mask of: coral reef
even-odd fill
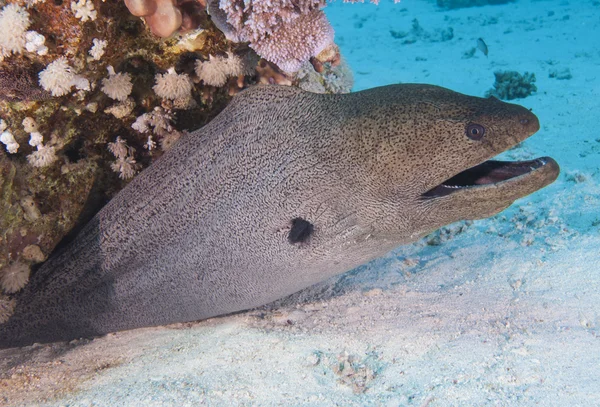
[[[549,71],[549,78],[553,78],[559,80],[569,80],[573,78],[573,77],[569,68],[563,68],[565,69],[557,70],[557,69]]]
[[[290,13],[274,17],[260,0],[236,14],[238,23],[247,26],[247,21],[271,21],[260,32],[258,24],[251,33],[260,41],[249,44],[230,40],[212,23],[219,20],[215,14],[208,15],[206,3],[193,0],[129,0],[125,1],[79,0],[60,2],[45,0],[0,0],[0,173],[0,290],[6,298],[0,298],[2,313],[10,309],[12,293],[19,290],[27,278],[67,234],[81,226],[136,174],[155,160],[187,131],[201,127],[222,110],[233,95],[250,85],[258,83],[282,84],[322,92],[348,92],[352,86],[352,76],[333,42],[333,32],[320,9],[325,1],[307,1],[297,6],[283,0],[272,4]],[[253,44],[280,65],[261,59],[252,48]],[[297,52],[288,46],[300,43],[310,44]],[[210,10],[220,10],[215,2],[207,4]],[[233,18],[222,9],[223,22]],[[250,35],[248,31],[237,26],[239,35]],[[224,8],[231,11],[243,3],[239,2]]]
[[[153,90],[158,75],[164,75],[171,66],[180,66],[183,53],[176,40],[164,41],[147,31],[140,20],[132,16],[122,2],[80,0],[61,3],[42,1],[30,8],[18,2],[0,6],[0,118],[1,122],[0,171],[0,287],[6,295],[17,291],[26,281],[30,268],[47,257],[60,241],[77,225],[88,219],[125,184],[120,179],[126,179],[161,155],[162,149],[144,149],[149,137],[131,127],[137,118],[165,103]],[[228,89],[213,89],[210,103],[201,103],[201,91],[193,94],[199,101],[194,109],[184,113],[181,130],[199,127],[219,112],[230,98]],[[222,38],[222,34],[210,26],[203,36],[202,47],[194,50],[196,60],[214,54],[237,53],[236,48]],[[131,145],[131,153],[114,161],[107,145],[120,137]],[[177,122],[178,109],[167,102],[173,123]],[[170,128],[178,137],[182,131]],[[198,86],[189,82],[188,90]],[[27,269],[27,274],[13,272]]]
[[[492,89],[486,92],[486,96],[494,96],[504,100],[509,100],[526,97],[537,91],[537,86],[533,83],[536,81],[535,74],[526,72],[523,75],[515,71],[497,71],[494,73],[495,77],[495,82]]]

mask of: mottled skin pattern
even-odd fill
[[[516,180],[426,199],[420,195],[454,175],[492,157],[527,138],[540,128],[536,117],[525,108],[496,100],[471,97],[433,86],[408,84],[383,87],[347,95],[318,95],[287,87],[270,86],[256,87],[239,94],[224,111],[207,126],[183,138],[157,162],[144,171],[96,215],[75,240],[45,263],[17,299],[16,314],[0,328],[0,348],[71,339],[140,327],[198,320],[259,306],[346,271],[454,221],[487,217],[504,209],[514,201],[554,181],[559,169],[554,161]],[[308,241],[293,244],[287,239],[293,218],[303,218],[315,226]],[[483,125],[487,130],[484,139],[474,142],[465,135],[465,125],[474,122]]]

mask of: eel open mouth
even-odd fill
[[[482,186],[487,186],[524,176],[548,164],[552,159],[546,157],[542,157],[534,160],[513,162],[490,160],[463,171],[424,193],[422,197],[432,198],[445,196],[462,189],[475,188]]]

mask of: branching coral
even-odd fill
[[[227,25],[237,34],[237,38],[230,38],[254,43],[259,42],[267,37],[272,35],[282,27],[286,26],[301,16],[312,13],[322,8],[326,4],[324,0],[300,0],[296,1],[284,0],[209,0],[209,11],[213,9],[217,1],[220,10],[225,11],[226,21],[222,21],[218,15],[215,22],[220,29],[222,25]],[[225,28],[225,34],[230,36],[234,33],[227,33]]]
[[[137,163],[134,157],[135,149],[128,146],[126,142],[121,137],[117,137],[115,141],[116,142],[108,143],[108,150],[115,156],[116,160],[115,162],[111,164],[111,169],[115,172],[119,173],[119,177],[126,180],[132,178],[140,167]]]
[[[180,138],[181,133],[174,128],[173,125],[174,118],[171,112],[161,107],[157,107],[150,113],[146,113],[138,117],[131,127],[140,133],[147,134],[151,132],[161,138],[161,147],[163,150],[167,150]],[[155,148],[156,144],[150,135],[145,145],[148,150],[151,150]]]
[[[323,12],[317,11],[306,15],[302,15],[289,24],[281,27],[271,35],[258,42],[250,44],[257,52],[261,56],[274,63],[286,72],[294,72],[298,71],[304,62],[317,55],[326,48],[333,43],[334,32]]]

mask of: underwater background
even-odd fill
[[[503,156],[516,161],[549,155],[562,166],[559,180],[489,219],[450,225],[412,245],[402,246],[383,258],[262,309],[191,324],[122,332],[80,344],[35,346],[18,351],[0,351],[0,405],[83,406],[467,406],[594,406],[600,403],[600,139],[598,132],[600,99],[600,2],[589,0],[444,1],[404,0],[398,3],[382,0],[379,5],[332,2],[324,10],[335,31],[335,39],[354,76],[353,91],[394,83],[429,83],[478,97],[493,93],[533,110],[542,124],[539,132]],[[504,3],[468,7],[468,3]]]

